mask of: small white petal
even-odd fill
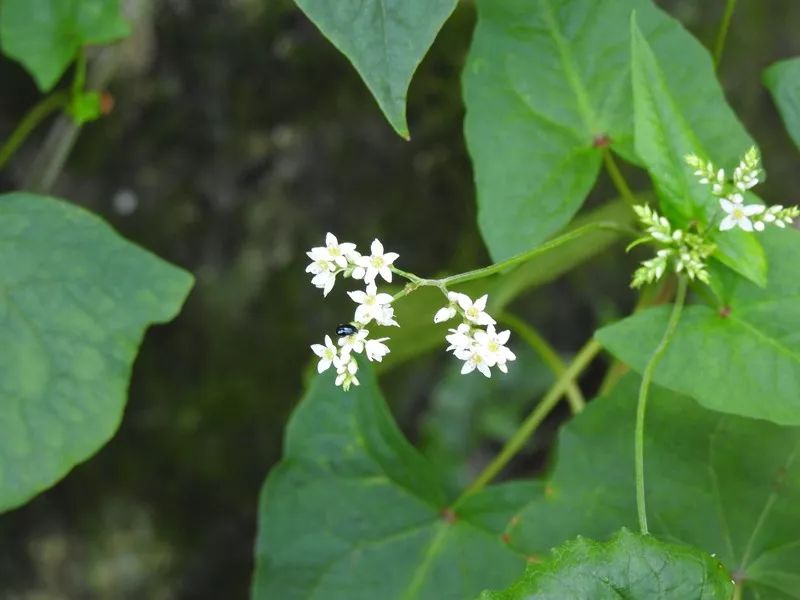
[[[720,231],[726,231],[732,229],[736,224],[736,219],[729,215],[723,219],[719,227]]]

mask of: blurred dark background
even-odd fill
[[[415,77],[408,102],[412,141],[406,143],[392,132],[355,72],[289,0],[145,0],[130,3],[137,33],[123,44],[109,89],[116,103],[110,116],[85,127],[52,191],[104,216],[125,236],[195,273],[198,282],[178,320],[149,331],[136,364],[124,421],[114,440],[60,483],[24,507],[0,516],[0,599],[245,599],[251,574],[258,490],[271,466],[279,459],[283,426],[301,394],[312,356],[308,348],[353,310],[345,296],[334,294],[327,300],[307,282],[305,250],[321,243],[327,230],[366,249],[373,236],[400,254],[402,267],[422,274],[469,269],[488,261],[476,227],[471,167],[463,142],[459,78],[475,19],[473,4],[462,1]],[[503,381],[454,378],[452,365],[439,349],[384,373],[382,383],[396,416],[410,437],[455,474],[502,440],[550,377],[531,355],[530,367]],[[800,54],[800,2],[739,2],[720,74],[731,103],[761,146],[770,178],[760,192],[772,202],[796,202],[797,156],[760,81],[760,71],[774,60]],[[512,308],[540,328],[565,357],[576,350],[598,324],[623,314],[634,301],[626,286],[631,262],[618,247],[546,287],[520,297]],[[31,79],[15,63],[0,62],[0,139],[39,97]],[[660,1],[708,46],[712,42],[724,2]],[[1,178],[5,190],[21,184],[47,132],[46,126],[30,139]],[[559,414],[517,467],[528,472],[542,465]],[[613,190],[603,179],[594,196],[612,198]],[[595,389],[603,371],[597,369],[583,382]],[[484,402],[498,391],[501,386],[506,404]]]

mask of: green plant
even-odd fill
[[[765,205],[752,191],[763,177],[758,147],[727,104],[714,71],[722,56],[735,2],[727,0],[713,56],[674,19],[647,0],[477,0],[478,22],[463,75],[466,137],[475,168],[480,228],[494,262],[486,267],[434,279],[400,269],[400,257],[375,240],[367,256],[331,235],[309,252],[311,281],[326,297],[342,280],[364,281],[366,289],[349,292],[357,306],[353,318],[313,347],[319,371],[288,426],[283,461],[270,474],[260,498],[254,599],[444,599],[587,598],[686,599],[796,598],[800,584],[800,353],[797,259],[800,254],[796,206]],[[121,239],[98,218],[61,200],[21,191],[0,196],[0,303],[6,340],[0,362],[4,393],[0,399],[0,510],[20,506],[98,450],[116,430],[125,401],[130,369],[145,327],[174,318],[192,285],[191,276]],[[442,343],[445,338],[465,377],[513,377],[532,353],[543,357],[555,380],[525,417],[496,415],[495,427],[506,439],[497,456],[457,493],[438,465],[414,448],[399,430],[379,391],[376,373]],[[111,43],[129,33],[117,0],[1,0],[0,48],[22,64],[45,94],[0,146],[0,168],[48,116],[62,110],[78,125],[101,117],[104,96],[87,86],[85,45]],[[300,8],[353,63],[394,130],[407,139],[406,94],[413,74],[457,0],[296,1]],[[655,249],[631,276],[641,298],[632,315],[599,329],[566,364],[531,325],[504,310],[513,298],[559,275],[623,238]],[[573,416],[559,433],[558,460],[546,478],[493,483],[564,397]],[[763,75],[792,137],[800,141],[800,58],[772,65]],[[587,402],[577,380],[604,348],[615,357],[598,398]],[[578,215],[603,168],[620,196]],[[653,190],[632,190],[624,174],[638,168],[649,175]],[[515,353],[507,346],[518,337],[532,348]],[[71,83],[54,90],[71,65]],[[482,388],[458,390],[465,402]],[[459,319],[447,332],[434,325]]]

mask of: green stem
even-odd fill
[[[426,280],[440,286],[450,286],[485,277],[496,273],[545,253],[595,230],[606,230],[615,231],[637,235],[635,231],[618,223],[609,221],[588,224],[565,233],[541,245],[500,262],[478,269],[436,280]]]
[[[741,600],[742,598],[742,592],[743,588],[742,584],[738,583],[735,583],[734,590],[732,598],[732,600]]]
[[[604,147],[602,151],[605,168],[618,192],[625,202],[631,207],[635,206],[637,203],[636,199],[629,186],[625,178],[619,169],[615,161],[611,152],[608,147]]]
[[[718,68],[721,60],[730,26],[736,3],[736,0],[726,0],[726,5],[715,43],[714,54],[714,62],[715,68]]]
[[[468,488],[459,498],[455,504],[459,504],[465,497],[481,489],[497,476],[514,456],[520,451],[539,425],[557,404],[567,388],[582,372],[600,351],[601,347],[594,339],[590,339],[576,355],[573,361],[550,389],[504,446],[500,452],[488,466],[482,471]]]
[[[555,350],[537,330],[527,323],[510,313],[504,312],[498,316],[499,320],[509,326],[518,335],[529,344],[551,370],[557,378],[563,375],[566,370],[566,366]],[[581,391],[574,381],[569,381],[565,394],[573,414],[579,414],[585,407],[585,400]]]
[[[635,432],[635,463],[636,501],[639,524],[642,534],[648,534],[648,528],[646,510],[644,474],[644,429],[647,399],[654,370],[662,358],[676,330],[685,301],[686,297],[688,281],[685,276],[679,276],[677,294],[667,326],[661,340],[649,360],[643,372],[638,397]]]
[[[43,121],[54,112],[64,107],[68,101],[68,95],[63,92],[57,92],[43,98],[28,111],[16,128],[5,142],[0,150],[0,169],[4,166],[9,159],[35,128]]]

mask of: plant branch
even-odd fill
[[[37,102],[26,114],[0,149],[0,168],[2,168],[35,128],[39,125],[49,116],[53,113],[63,108],[67,104],[69,97],[67,93],[60,91],[44,97]]]
[[[494,459],[477,477],[464,493],[460,496],[455,505],[459,504],[465,497],[483,488],[499,474],[508,463],[522,448],[540,424],[557,404],[560,398],[568,387],[583,371],[601,350],[601,346],[594,339],[590,339],[576,355],[571,363],[504,446],[500,452]]]
[[[667,326],[661,340],[649,360],[643,372],[638,396],[634,445],[635,457],[636,503],[640,529],[642,534],[648,534],[644,477],[644,430],[647,399],[654,370],[662,358],[675,333],[686,298],[688,283],[687,277],[680,275],[678,281],[678,285],[676,297]]]
[[[724,12],[717,36],[714,49],[714,61],[715,69],[719,67],[726,42],[732,18],[735,8],[736,0],[726,0],[726,4]]]
[[[631,207],[635,206],[637,203],[636,199],[629,186],[625,178],[619,169],[615,161],[611,152],[608,147],[604,147],[602,151],[605,168],[618,192],[625,202]]]
[[[553,348],[541,334],[529,324],[509,312],[503,312],[498,316],[499,320],[507,325],[518,335],[525,340],[551,370],[557,378],[562,376],[566,370],[566,365]],[[579,414],[584,408],[586,403],[583,394],[574,381],[570,381],[564,392],[573,414]]]

